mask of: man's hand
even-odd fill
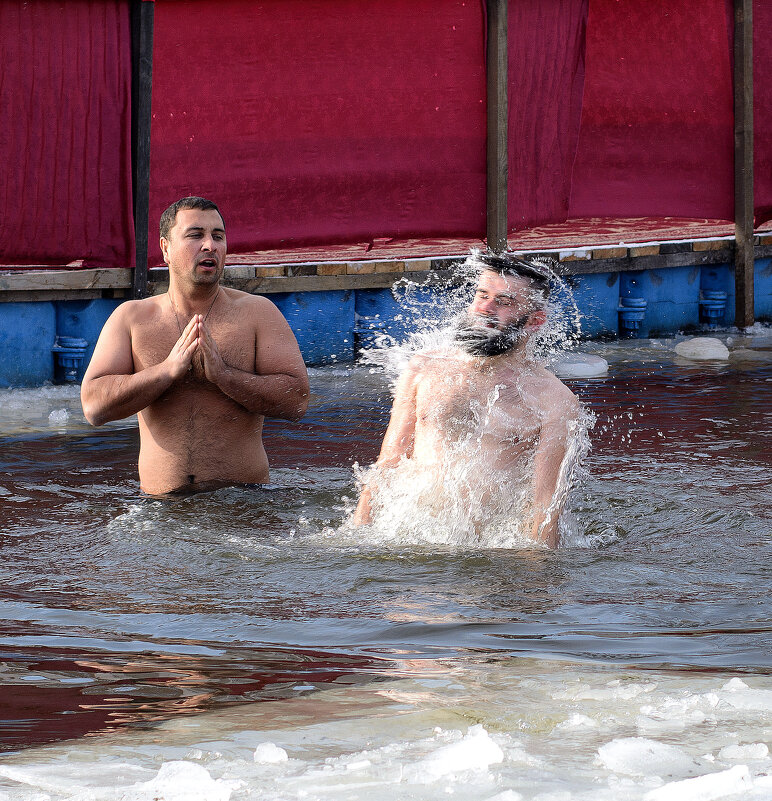
[[[198,335],[198,322],[202,315],[193,315],[173,347],[165,361],[171,378],[174,382],[186,374],[190,367],[193,356],[199,344]]]
[[[202,360],[206,379],[218,386],[220,379],[227,366],[220,353],[217,345],[201,315],[197,315],[198,320],[197,325],[197,336],[198,345]]]

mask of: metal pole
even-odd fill
[[[735,325],[742,328],[754,325],[754,268],[753,121],[752,0],[734,0],[734,115],[735,187]]]
[[[508,103],[507,92],[508,74],[507,51],[507,0],[487,0],[487,220],[487,243],[490,250],[501,252],[506,249],[508,228],[507,209],[508,154],[507,144],[508,126]]]
[[[133,298],[141,298],[147,296],[148,272],[148,247],[151,115],[154,14],[154,3],[143,0],[133,0],[131,6],[132,43],[132,179],[135,234],[135,264],[133,286]]]

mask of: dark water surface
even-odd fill
[[[596,415],[588,477],[577,491],[574,510],[585,545],[555,552],[361,546],[337,530],[357,496],[351,465],[374,460],[388,417],[390,391],[384,375],[359,366],[312,370],[313,402],[302,424],[268,423],[266,433],[273,483],[262,490],[230,489],[162,502],[140,496],[136,479],[137,429],[130,423],[94,430],[85,425],[74,390],[60,389],[2,391],[0,421],[0,540],[4,614],[0,629],[0,748],[5,751],[257,701],[296,698],[320,688],[390,680],[404,673],[406,660],[429,665],[433,660],[526,657],[630,669],[769,676],[772,666],[770,583],[770,486],[772,480],[772,339],[741,342],[729,363],[695,364],[678,359],[667,342],[590,346],[610,362],[608,377],[566,381]]]

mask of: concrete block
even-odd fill
[[[403,272],[405,269],[405,263],[402,261],[382,261],[378,262],[375,262],[375,273],[384,273]]]
[[[730,242],[725,240],[705,240],[701,241],[694,241],[692,244],[693,251],[698,252],[703,252],[721,250],[730,246]]]
[[[659,255],[660,251],[660,246],[656,244],[651,245],[645,245],[630,247],[629,250],[629,255],[633,257],[652,256]]]
[[[404,261],[404,267],[405,271],[428,271],[432,269],[432,261],[429,259],[417,259],[417,260]]]
[[[321,263],[317,265],[317,275],[339,275],[346,274],[347,270],[347,263]]]
[[[592,251],[592,259],[607,259],[626,258],[628,254],[628,249],[625,247],[613,247],[611,248],[607,248],[597,249]]]
[[[376,262],[354,262],[346,264],[346,274],[371,274],[376,272],[375,266]]]

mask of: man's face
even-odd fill
[[[214,210],[182,209],[177,214],[174,226],[169,230],[169,239],[161,238],[161,247],[165,262],[169,265],[170,271],[181,277],[185,277],[197,284],[205,284],[216,283],[222,275],[226,253],[226,238],[224,224],[219,213]]]
[[[477,356],[489,356],[501,354],[514,348],[523,338],[532,313],[539,308],[538,298],[528,279],[518,276],[506,276],[485,269],[479,278],[474,297],[470,305],[466,316],[460,323],[456,332],[456,340],[469,354]]]

